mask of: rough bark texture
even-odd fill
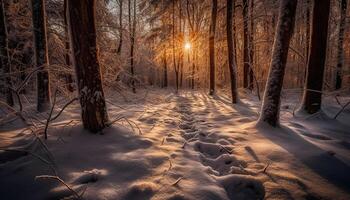
[[[92,132],[96,132],[100,131],[108,125],[108,118],[101,78],[99,61],[98,60],[98,51],[96,41],[95,12],[95,0],[82,0],[76,1],[70,0],[68,3],[68,17],[69,24],[72,53],[73,62],[75,67],[77,78],[77,82],[82,112],[81,114],[84,127]]]
[[[337,57],[337,65],[336,78],[336,82],[335,89],[340,89],[342,86],[342,73],[344,61],[344,52],[343,48],[344,44],[344,36],[346,23],[347,5],[347,0],[341,0],[341,12],[339,28],[338,42]]]
[[[231,91],[232,103],[237,103],[237,95],[236,76],[236,71],[235,60],[234,49],[233,30],[232,32],[233,24],[233,0],[227,0],[227,16],[226,27],[227,35],[228,55],[228,60],[230,75],[231,87]]]
[[[215,92],[215,37],[216,27],[217,9],[217,0],[212,0],[212,8],[211,19],[209,37],[209,45],[210,63],[210,88],[209,95],[213,95]]]
[[[45,5],[44,0],[32,0],[32,18],[33,22],[34,42],[34,59],[36,67],[43,68],[37,72],[37,110],[40,112],[48,110],[50,107],[51,102],[50,93],[50,80],[48,71],[49,61],[48,57],[47,38],[46,22]]]
[[[129,0],[128,3],[129,24],[130,40],[130,65],[131,81],[131,85],[133,93],[136,93],[135,83],[134,64],[134,51],[135,37],[136,19],[136,0],[133,0],[133,18],[131,21],[131,15],[132,17],[131,10],[131,0]]]
[[[317,2],[314,2],[313,9],[312,30],[311,35],[311,39],[310,52],[308,61],[307,74],[306,86],[304,94],[303,103],[303,108],[307,113],[312,114],[319,111],[321,107],[322,95],[322,91],[324,75],[326,55],[327,49],[327,43],[328,27],[330,8],[330,0],[317,0]]]
[[[249,39],[249,71],[248,69],[249,83],[248,88],[253,91],[254,85],[253,69],[254,65],[254,32],[255,27],[254,22],[254,0],[250,0],[250,10],[249,8],[250,16],[250,20]]]
[[[67,13],[67,1],[69,0],[64,0],[64,24],[66,40],[65,43],[65,51],[66,49],[65,58],[66,66],[70,68],[71,67],[70,56],[70,52],[69,54],[70,49],[69,42],[68,25],[66,11]],[[65,77],[68,91],[72,92],[74,91],[73,80],[72,74],[70,74],[69,72],[65,74]]]
[[[249,58],[249,39],[248,20],[249,19],[248,12],[248,4],[249,4],[248,0],[243,0],[243,7],[242,11],[243,19],[243,86],[244,88],[248,88],[250,84],[249,83],[249,73],[250,69],[249,64],[250,63]]]
[[[297,4],[297,0],[282,0],[280,6],[279,17],[275,37],[273,48],[271,65],[268,79],[265,90],[259,122],[260,123],[266,123],[274,127],[278,125],[280,104],[280,97],[283,83],[284,75],[287,59],[289,46],[290,42],[293,32],[295,21],[295,16]]]
[[[119,0],[119,42],[117,50],[117,54],[120,55],[122,47],[123,39],[123,25],[122,21],[123,17],[123,0]]]
[[[2,76],[7,73],[7,76],[0,78],[1,84],[0,82],[1,92],[4,96],[8,105],[13,106],[14,104],[12,92],[10,88],[12,85],[10,73],[11,73],[11,69],[9,60],[8,47],[8,37],[7,32],[6,21],[5,8],[3,0],[0,0],[1,5],[0,6],[0,73]]]
[[[163,81],[163,87],[166,88],[167,88],[168,84],[167,68],[167,57],[166,48],[164,48],[164,53],[163,58],[164,56],[163,60],[164,64],[163,65],[163,74],[164,72]]]

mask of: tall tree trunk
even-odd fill
[[[10,88],[11,86],[12,88],[11,73],[11,68],[9,60],[8,43],[8,36],[6,24],[6,16],[5,9],[4,0],[0,0],[1,5],[0,6],[0,18],[1,16],[0,23],[0,73],[3,77],[6,73],[6,76],[1,78],[0,77],[1,81],[0,87],[1,87],[3,91],[1,91],[4,95],[6,99],[7,104],[11,106],[15,105],[14,104],[12,92]]]
[[[266,123],[274,127],[278,125],[279,120],[280,98],[283,82],[285,69],[288,55],[288,51],[290,42],[292,36],[295,23],[295,17],[297,4],[297,0],[281,0],[280,6],[279,17],[276,31],[272,55],[272,58],[269,75],[265,90],[261,112],[259,120],[259,123]]]
[[[175,38],[175,30],[176,26],[175,21],[175,1],[173,1],[172,8],[172,41],[173,65],[175,73],[176,92],[177,93],[178,93],[179,85],[179,76],[178,67],[176,61],[176,55]]]
[[[310,21],[310,16],[311,0],[306,0],[306,60],[306,65],[307,65],[309,57],[310,45],[310,26],[311,28]],[[305,66],[303,81],[304,81],[305,84],[307,74],[307,70]]]
[[[250,10],[249,8],[250,16],[250,21],[249,38],[249,76],[249,84],[248,88],[251,90],[253,90],[254,86],[253,69],[254,65],[254,28],[255,27],[254,22],[254,0],[250,0]]]
[[[65,56],[65,60],[67,67],[71,68],[70,55],[69,50],[70,52],[69,40],[68,25],[66,11],[67,13],[67,1],[69,0],[64,0],[64,25],[66,41],[65,42],[65,49],[66,51]],[[67,86],[68,91],[72,92],[74,91],[73,82],[73,78],[72,76],[69,72],[65,74],[65,75]]]
[[[249,63],[249,36],[248,21],[249,17],[248,14],[249,0],[243,0],[243,6],[242,10],[243,20],[243,87],[245,88],[249,88],[249,74],[250,68]]]
[[[347,5],[347,0],[341,0],[341,14],[339,28],[338,42],[337,57],[337,65],[336,78],[336,82],[335,89],[340,89],[342,86],[342,72],[344,60],[344,52],[343,48],[344,40],[344,35],[346,23]]]
[[[211,20],[210,24],[209,41],[209,50],[210,68],[210,88],[209,95],[214,95],[215,91],[215,37],[216,27],[217,9],[217,0],[212,0],[212,5]]]
[[[100,131],[108,125],[108,118],[101,78],[99,61],[98,58],[98,50],[96,40],[95,13],[95,0],[81,0],[77,1],[73,0],[68,0],[68,9],[70,36],[73,62],[75,67],[81,107],[82,112],[81,112],[83,124],[84,127],[92,132],[96,132]]]
[[[167,88],[168,84],[167,69],[167,57],[166,48],[164,48],[164,52],[163,59],[164,62],[163,67],[164,67],[163,72],[164,73],[163,80],[163,87]]]
[[[324,75],[327,46],[328,27],[330,8],[330,0],[318,0],[314,1],[313,8],[312,31],[311,36],[311,41],[310,52],[308,61],[306,86],[305,88],[303,102],[303,108],[307,113],[311,114],[315,113],[319,111],[321,107],[322,97],[322,91]]]
[[[119,41],[117,50],[117,54],[120,55],[122,47],[123,39],[123,25],[122,21],[123,17],[123,0],[119,0]]]
[[[136,0],[133,0],[133,18],[131,21],[131,0],[129,0],[128,3],[129,26],[130,38],[130,60],[130,65],[131,81],[131,85],[133,93],[136,93],[135,83],[134,64],[134,51],[135,37],[136,19]]]
[[[48,110],[50,107],[51,102],[50,93],[50,80],[48,71],[49,63],[47,43],[46,17],[45,8],[45,0],[32,0],[32,18],[33,22],[34,42],[34,55],[36,68],[37,67],[42,69],[37,73],[37,110],[40,112]]]
[[[237,94],[236,77],[236,67],[235,63],[234,46],[233,33],[232,29],[233,25],[233,1],[235,0],[227,0],[227,16],[226,27],[227,35],[228,55],[228,60],[230,75],[231,87],[231,91],[232,103],[237,103],[237,98],[238,98]]]

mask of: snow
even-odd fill
[[[113,91],[106,91],[109,113],[111,121],[124,116],[130,121],[119,120],[99,134],[92,134],[85,131],[79,121],[79,104],[72,105],[50,126],[46,143],[52,157],[35,138],[18,120],[0,127],[0,148],[26,150],[36,154],[54,165],[58,175],[65,183],[85,199],[156,200],[186,200],[199,199],[203,200],[286,199],[350,199],[349,189],[350,173],[350,138],[348,121],[350,113],[347,108],[337,120],[331,119],[339,109],[332,98],[325,99],[324,112],[310,117],[302,115],[293,116],[292,113],[300,94],[292,93],[283,94],[280,128],[272,128],[262,125],[256,126],[260,104],[255,97],[241,94],[241,103],[232,105],[228,96],[221,93],[211,97],[202,92],[183,91],[176,95],[164,90],[151,90],[145,95],[138,95],[147,98],[133,98],[126,102]],[[3,199],[59,199],[74,195],[67,187],[55,180],[33,179],[40,175],[55,175],[49,165],[25,152],[0,151],[0,191]],[[344,97],[341,101],[346,102],[350,97]],[[30,114],[40,116],[34,111]]]

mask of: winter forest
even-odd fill
[[[91,200],[350,200],[350,10],[348,0],[0,0],[0,199],[7,200],[85,199]]]

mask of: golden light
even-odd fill
[[[184,47],[186,50],[190,50],[191,48],[191,44],[188,42],[186,42],[184,46]]]

